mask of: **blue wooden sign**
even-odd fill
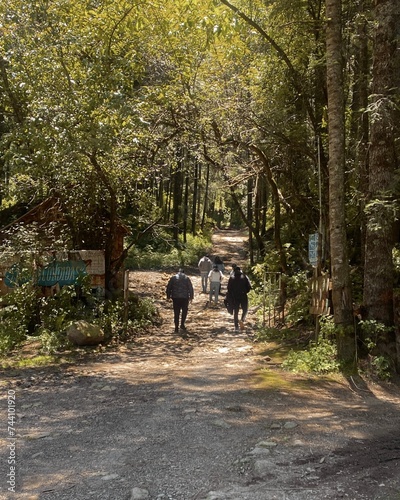
[[[21,286],[31,280],[31,276],[28,270],[17,263],[14,263],[10,268],[5,274],[4,281],[5,285],[10,288],[14,288],[16,286]]]
[[[60,286],[71,285],[75,284],[80,276],[87,275],[86,265],[84,261],[53,261],[38,271],[37,276],[36,284],[40,286],[53,286],[58,283]],[[20,286],[32,279],[32,278],[27,269],[23,269],[19,264],[15,264],[6,272],[4,281],[7,287],[13,288],[16,286]]]
[[[39,271],[37,282],[38,286],[53,286],[58,283],[61,286],[70,285],[75,284],[77,280],[80,276],[87,275],[86,266],[85,262],[81,261],[54,261],[49,264]]]

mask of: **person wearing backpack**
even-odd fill
[[[187,317],[189,304],[193,299],[194,295],[193,284],[182,268],[178,272],[178,273],[170,278],[167,285],[166,290],[167,299],[173,301],[173,302],[175,333],[179,333],[179,328],[185,332],[186,330],[185,322]]]
[[[244,322],[246,318],[248,310],[248,293],[251,289],[251,284],[249,278],[242,271],[240,267],[236,266],[233,273],[228,280],[227,289],[227,301],[233,310],[235,332],[239,330],[239,325],[242,331],[244,328]],[[241,320],[239,320],[239,314],[240,308],[242,311]]]

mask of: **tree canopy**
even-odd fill
[[[381,321],[388,327],[394,327],[393,289],[397,285],[396,254],[399,237],[397,223],[398,193],[400,52],[399,47],[400,13],[396,0],[385,0],[372,7],[368,1],[327,0],[289,1],[168,0],[118,1],[40,0],[36,2],[10,0],[0,5],[0,87],[1,201],[3,209],[22,203],[29,205],[55,194],[65,206],[74,246],[81,249],[98,243],[98,229],[102,227],[109,281],[114,271],[110,248],[118,219],[130,228],[132,246],[138,234],[160,223],[178,246],[187,233],[198,234],[213,225],[248,227],[252,264],[261,263],[266,269],[291,275],[299,270],[332,273],[335,323],[346,331],[353,323],[352,299],[365,303],[366,319]],[[318,264],[314,270],[308,259],[308,240],[311,233],[319,233]],[[396,343],[392,333],[382,342],[396,358]],[[344,302],[343,288],[353,288]],[[349,344],[345,344],[343,357],[349,354]]]

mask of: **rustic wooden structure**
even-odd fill
[[[25,231],[34,230],[36,237],[41,240],[41,255],[37,255],[37,261],[45,263],[42,270],[38,269],[38,286],[42,287],[44,295],[52,294],[58,288],[74,278],[79,262],[83,265],[79,268],[90,276],[91,285],[96,294],[103,294],[106,287],[105,277],[106,273],[105,264],[105,242],[104,228],[93,227],[87,237],[80,232],[81,240],[89,242],[88,248],[76,248],[73,243],[74,239],[67,214],[60,200],[55,197],[50,197],[26,212],[26,213],[0,229],[0,244],[5,241],[9,234],[23,227]],[[0,294],[8,293],[12,285],[10,281],[10,268],[21,259],[21,255],[9,250],[9,251],[0,256]],[[119,262],[124,251],[124,239],[129,231],[119,220],[113,232],[111,262]],[[122,291],[124,276],[124,270],[122,266],[116,273],[114,281],[117,290]],[[63,235],[63,240],[66,244],[62,252],[51,248],[54,238]]]

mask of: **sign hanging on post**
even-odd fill
[[[309,259],[310,264],[314,267],[317,267],[318,263],[318,243],[319,235],[318,233],[314,233],[309,235],[308,253]]]
[[[330,308],[329,293],[331,289],[331,281],[328,275],[323,275],[318,277],[310,279],[311,299],[310,314],[317,315],[325,315],[329,314]]]

